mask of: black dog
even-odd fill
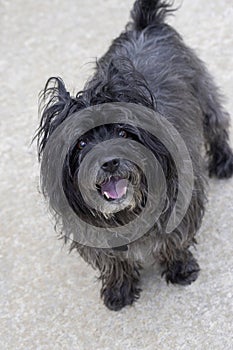
[[[39,156],[42,160],[41,174],[44,193],[48,196],[57,221],[61,223],[65,239],[74,233],[67,229],[69,219],[62,207],[59,190],[48,178],[49,166],[54,161],[48,150],[44,164],[43,159],[52,135],[62,133],[63,126],[76,112],[85,111],[87,107],[109,103],[121,102],[142,106],[163,116],[176,128],[183,139],[191,157],[194,176],[194,186],[190,202],[185,215],[179,225],[167,236],[164,231],[176,199],[179,184],[176,166],[170,152],[162,142],[147,130],[128,123],[107,123],[94,128],[75,141],[69,149],[65,158],[61,178],[53,182],[60,181],[69,205],[76,214],[90,224],[100,228],[112,226],[118,227],[126,224],[138,216],[146,204],[148,192],[148,184],[143,172],[134,162],[126,159],[113,157],[102,164],[96,178],[96,191],[105,204],[101,213],[87,205],[81,193],[77,179],[81,164],[94,146],[104,141],[125,139],[137,142],[151,150],[162,167],[167,183],[166,201],[161,215],[151,230],[135,241],[103,249],[84,245],[76,241],[72,242],[71,249],[76,249],[86,261],[99,270],[102,283],[101,295],[106,306],[112,310],[118,310],[138,299],[140,291],[138,287],[139,272],[148,256],[162,264],[167,282],[188,285],[197,279],[199,266],[188,248],[195,244],[195,235],[200,226],[204,212],[205,198],[205,171],[202,160],[201,147],[204,143],[209,160],[208,163],[209,175],[219,178],[229,178],[233,173],[233,154],[228,143],[228,132],[229,118],[222,106],[219,92],[204,65],[190,48],[186,46],[178,33],[164,22],[166,15],[173,11],[168,2],[160,0],[136,0],[131,14],[133,22],[127,25],[127,29],[113,43],[108,51],[97,63],[95,74],[82,91],[72,98],[60,78],[50,78],[43,93],[42,100],[44,106],[38,135]],[[119,202],[127,196],[129,184],[133,184],[134,192],[133,197],[126,208],[114,213],[108,208],[112,202]]]

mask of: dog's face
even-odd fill
[[[108,140],[126,138],[132,140],[136,140],[140,143],[140,131],[130,125],[112,124],[107,124],[93,129],[85,134],[77,141],[68,154],[63,170],[63,188],[69,203],[73,210],[87,222],[97,226],[116,225],[129,222],[133,216],[140,212],[140,211],[145,204],[147,187],[146,181],[143,173],[138,166],[129,160],[109,156],[99,168],[96,179],[95,188],[98,194],[104,201],[101,212],[92,209],[86,204],[80,192],[78,181],[78,174],[81,163],[89,152],[98,144]],[[124,209],[118,212],[112,212],[113,204],[118,205],[125,202]],[[129,188],[133,189],[133,195],[130,195]]]

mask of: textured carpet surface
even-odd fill
[[[57,238],[45,204],[38,190],[39,177],[35,146],[30,146],[31,138],[37,125],[37,96],[49,76],[61,76],[71,92],[81,90],[93,67],[92,62],[106,51],[112,39],[121,32],[129,16],[133,0],[60,0],[40,1],[20,0],[14,1],[2,0],[0,10],[0,51],[1,97],[0,140],[1,186],[0,202],[1,250],[0,345],[0,349],[49,349],[107,350],[118,349],[141,350],[208,349],[229,350],[233,348],[232,324],[233,320],[233,180],[225,181],[210,180],[209,201],[203,225],[198,235],[199,245],[195,255],[198,259],[202,269],[199,279],[189,287],[168,286],[152,267],[144,273],[142,280],[143,292],[139,301],[133,306],[116,313],[108,311],[99,299],[99,283],[96,279],[97,274],[75,254],[68,255],[67,250]],[[169,20],[206,63],[226,98],[226,108],[233,114],[233,2],[228,0],[200,0],[192,1],[184,0],[181,7],[174,17]],[[180,5],[181,1],[176,0],[175,5]]]

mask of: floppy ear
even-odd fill
[[[87,84],[85,92],[91,105],[92,105],[110,102],[129,102],[143,105],[149,108],[155,109],[155,103],[153,95],[146,81],[140,72],[138,72],[132,63],[128,58],[118,56],[110,60],[107,65],[104,65],[102,61],[97,62],[97,71],[92,81]]]
[[[41,114],[41,118],[39,127],[35,136],[36,139],[37,137],[38,151],[39,160],[40,159],[48,139],[55,129],[70,115],[78,110],[82,108],[79,103],[77,99],[71,97],[69,93],[66,89],[64,84],[61,78],[51,77],[47,82],[43,91],[41,92],[39,100],[39,113]]]

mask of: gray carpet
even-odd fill
[[[0,349],[44,349],[105,350],[120,349],[139,350],[208,349],[229,350],[233,348],[232,328],[233,314],[233,279],[232,275],[233,259],[233,180],[225,181],[210,180],[209,202],[204,222],[198,236],[199,247],[195,254],[202,268],[199,279],[189,287],[168,286],[151,267],[142,278],[143,292],[139,301],[133,306],[116,313],[108,311],[99,299],[99,283],[96,279],[97,274],[75,254],[68,255],[67,250],[57,238],[45,204],[38,190],[39,179],[35,145],[30,146],[31,138],[37,125],[37,97],[47,78],[53,75],[63,77],[69,90],[73,92],[82,89],[84,82],[91,73],[94,59],[104,53],[111,41],[122,29],[128,18],[133,0],[54,0],[46,1],[20,0],[14,1],[2,0],[0,11],[1,30],[0,35],[1,106],[0,131],[1,193],[0,198],[1,214],[1,299],[1,324]],[[233,107],[233,2],[228,0],[200,0],[192,1],[184,0],[180,9],[170,21],[182,34],[186,40],[207,64],[226,97],[226,108],[232,113]],[[177,0],[176,5],[182,4]]]

